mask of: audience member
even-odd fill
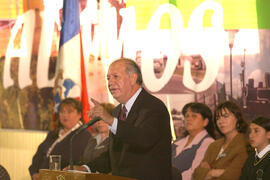
[[[108,139],[109,133],[109,128],[107,123],[106,123],[102,120],[101,120],[96,123],[93,126],[95,129],[96,134],[92,134],[93,136],[93,138],[89,139],[88,145],[87,146],[85,150],[83,155],[83,159],[84,163],[88,163],[95,160],[99,156],[103,153],[108,150],[109,142],[109,137]],[[107,103],[103,103],[101,104],[110,114],[114,108],[115,108],[113,104]]]
[[[84,166],[79,166],[75,165],[73,168],[75,169],[73,170],[85,171],[89,171],[89,167],[84,164],[91,164],[97,162],[95,161],[100,161],[99,157],[103,155],[102,154],[107,152],[109,147],[109,128],[107,123],[106,123],[102,120],[101,120],[92,125],[91,128],[91,132],[92,136],[89,140],[87,145],[84,151],[83,156],[82,165]],[[101,104],[110,114],[115,107],[113,104],[107,103],[103,103]],[[64,168],[64,170],[68,170],[70,169],[69,165],[68,167]],[[92,172],[96,172],[96,171],[92,169]]]
[[[0,180],[10,180],[10,177],[8,172],[1,164],[0,166]]]
[[[255,119],[251,122],[250,127],[249,137],[251,146],[255,149],[254,153],[250,154],[244,165],[243,169],[242,170],[242,174],[240,180],[270,180],[270,118],[269,118],[261,116]]]
[[[184,123],[186,131],[186,137],[183,138],[177,141],[172,145],[176,147],[172,152],[172,165],[179,169],[182,174],[182,180],[191,180],[194,169],[198,166],[203,158],[206,151],[208,147],[214,140],[215,135],[214,134],[214,127],[212,119],[212,113],[210,109],[207,105],[201,103],[193,102],[185,105],[182,110],[182,114],[184,115]]]
[[[32,163],[29,169],[30,174],[33,180],[39,180],[39,169],[49,169],[49,155],[61,155],[61,166],[64,167],[68,165],[70,160],[70,141],[72,136],[79,127],[83,124],[82,115],[82,110],[83,110],[81,102],[75,99],[71,98],[67,98],[60,102],[58,113],[58,127],[54,131],[50,131],[47,136],[45,140],[40,144],[32,160]],[[73,149],[73,159],[75,164],[80,162],[82,159],[82,155],[88,141],[91,136],[89,131],[86,129],[74,137],[73,142],[72,151]]]
[[[92,99],[95,105],[90,111],[91,117],[101,117],[110,127],[110,140],[109,151],[106,153],[107,157],[107,162],[100,164],[89,164],[90,170],[95,169],[101,172],[105,170],[115,175],[139,179],[142,180],[170,180],[172,172],[171,167],[171,142],[170,119],[168,111],[166,107],[162,101],[147,92],[142,86],[142,76],[139,68],[134,61],[124,58],[115,61],[110,65],[107,76],[108,83],[108,87],[112,95],[120,104],[113,110],[113,116],[106,112],[102,106],[96,101]]]
[[[248,126],[243,117],[240,107],[236,104],[231,101],[227,101],[218,105],[215,111],[214,120],[218,131],[223,137],[210,144],[201,163],[195,170],[193,176],[195,180],[206,180],[210,179],[229,180],[238,180],[241,174],[241,170],[246,159],[248,155],[248,141],[245,137],[244,133],[246,132]]]

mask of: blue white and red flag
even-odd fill
[[[90,108],[88,101],[87,87],[86,82],[85,68],[83,52],[81,35],[80,30],[80,17],[79,4],[78,0],[64,0],[63,8],[62,21],[62,27],[60,36],[60,40],[58,56],[57,67],[57,74],[55,82],[54,110],[57,111],[57,107],[62,99],[69,97],[77,98],[82,101],[83,109],[84,121],[87,122],[89,121],[89,116],[88,118],[87,112]]]

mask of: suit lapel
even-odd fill
[[[143,119],[143,118],[138,118],[138,116],[142,116],[143,117],[144,115],[144,110],[140,109],[142,108],[142,103],[146,102],[145,101],[146,91],[143,88],[142,90],[136,99],[129,112],[127,117],[126,122],[135,125],[133,126],[138,126],[142,123]],[[118,139],[112,138],[109,140],[112,142],[110,146],[111,146],[112,149],[112,146],[122,146],[122,149],[120,154],[120,158],[118,164],[119,167],[124,159],[124,155],[125,157],[126,150],[129,146],[128,144],[124,144],[120,141]],[[119,104],[112,113],[114,117],[118,117],[121,110],[121,104]],[[111,136],[114,136],[112,133]],[[147,111],[147,110],[145,111],[146,113]],[[137,113],[140,112],[140,114]]]
[[[141,123],[137,120],[139,120],[138,116],[140,115],[138,113],[141,107],[142,100],[145,95],[145,92],[143,88],[140,94],[139,94],[131,108],[129,113],[128,114],[126,121],[128,123],[130,123],[134,125],[135,126],[137,126]],[[123,146],[120,157],[119,163],[118,165],[120,166],[122,161],[124,160],[125,152],[126,154],[126,149],[128,149],[129,145],[130,144],[123,144],[121,143],[122,147]],[[120,113],[120,109],[119,111],[118,115]]]
[[[121,104],[119,104],[112,112],[113,117],[119,118],[117,117],[119,116],[121,109]]]
[[[109,136],[110,139],[108,140],[110,141],[109,144],[110,149],[115,149],[119,150],[117,149],[121,148],[122,144],[120,140],[119,142],[119,139],[114,138],[115,135],[111,132],[109,134],[110,138]],[[119,104],[113,111],[112,113],[113,117],[119,118],[118,117],[121,110],[121,104]],[[119,161],[118,164],[119,166]]]
[[[142,90],[136,99],[130,110],[130,112],[128,114],[127,118],[127,122],[128,122],[136,126],[137,126],[141,123],[140,120],[142,118],[138,118],[139,114],[138,113],[142,105],[145,94],[146,93],[144,89],[142,89]],[[141,114],[141,111],[140,112]]]

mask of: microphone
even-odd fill
[[[85,124],[78,129],[72,136],[70,140],[70,170],[73,170],[73,155],[72,148],[73,150],[72,146],[73,138],[87,128],[92,125],[101,120],[101,118],[99,117],[95,117],[91,120],[86,124]]]
[[[85,129],[92,125],[101,120],[101,118],[99,117],[95,117],[91,120],[86,124],[85,124],[78,129],[74,134],[73,136],[74,136],[80,133]]]

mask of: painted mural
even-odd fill
[[[114,60],[120,57],[126,57],[134,59],[141,68],[145,88],[154,95],[163,100],[171,114],[171,120],[174,138],[181,137],[183,133],[183,117],[180,110],[187,103],[193,101],[207,103],[213,110],[218,103],[228,99],[235,101],[241,106],[248,122],[258,115],[270,116],[270,10],[269,12],[270,2],[266,0],[237,0],[197,0],[193,1],[185,0],[146,0],[142,1],[134,0],[80,0],[80,20],[87,80],[88,96],[103,102],[109,102],[116,103],[108,92],[106,82],[106,74],[109,64]],[[44,7],[42,11],[37,9],[28,11],[12,20],[0,22],[0,54],[0,122],[1,128],[47,130],[52,127],[54,104],[53,98],[59,82],[59,74],[57,70],[58,52],[61,23],[62,1],[44,0]]]

